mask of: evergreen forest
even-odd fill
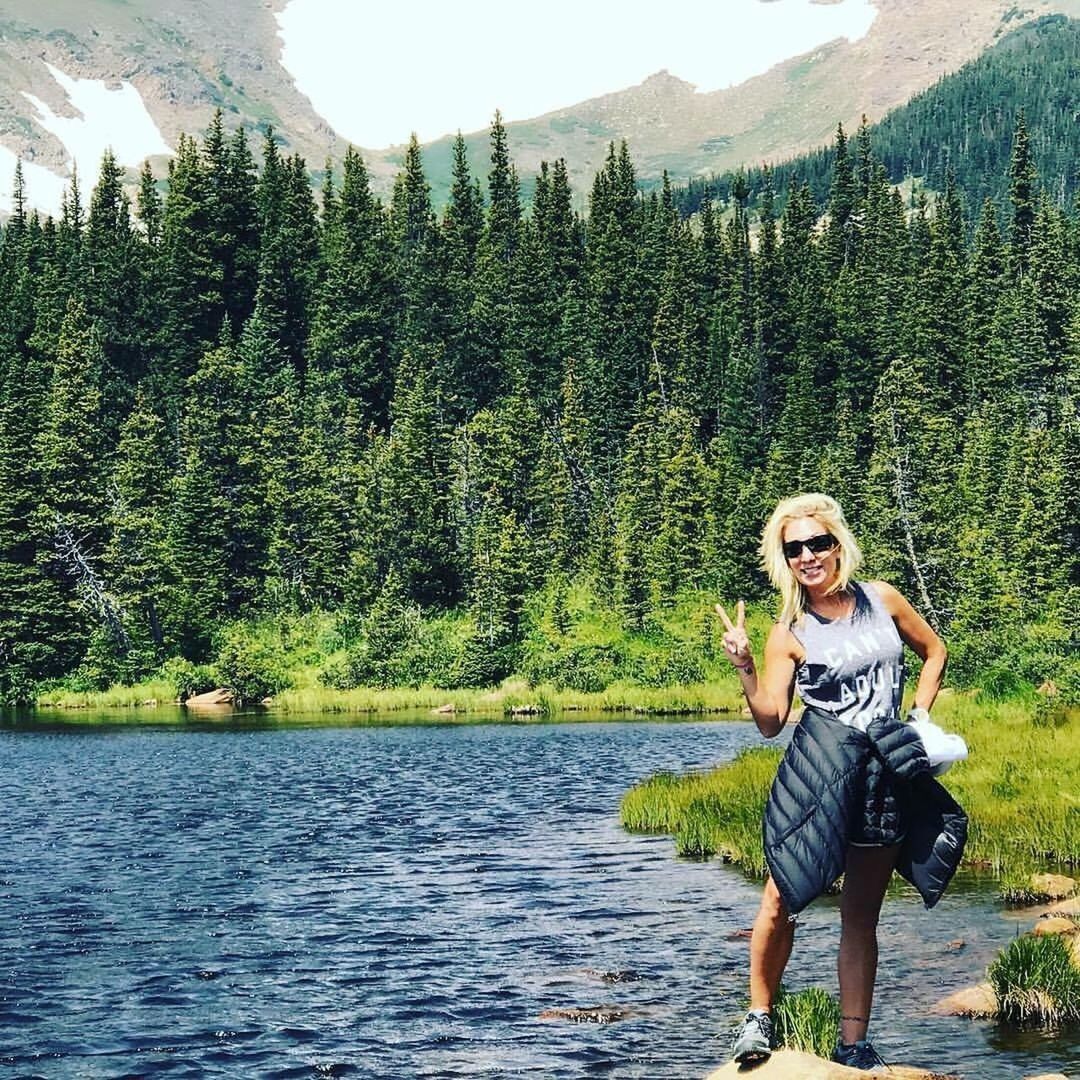
[[[501,121],[494,120],[488,175],[473,176],[459,138],[449,201],[435,208],[415,139],[387,202],[373,195],[362,157],[351,150],[314,193],[305,161],[283,155],[271,131],[256,158],[243,131],[227,132],[219,114],[202,139],[182,138],[163,186],[145,168],[136,198],[127,197],[122,168],[107,154],[89,197],[73,181],[58,221],[28,212],[21,174],[0,248],[0,700],[25,703],[59,680],[86,688],[138,681],[163,670],[196,681],[200,665],[253,653],[253,628],[323,613],[341,647],[321,675],[326,685],[488,686],[511,673],[587,690],[621,677],[657,684],[700,681],[716,641],[704,620],[698,639],[670,640],[663,666],[638,671],[624,653],[574,639],[581,611],[601,611],[632,638],[663,638],[665,613],[682,603],[708,614],[715,599],[772,603],[755,548],[774,501],[800,490],[826,490],[839,498],[868,555],[867,573],[891,579],[949,640],[953,683],[1016,688],[1053,681],[1063,694],[1080,695],[1080,505],[1077,383],[1080,378],[1080,215],[1040,183],[1027,124],[1014,116],[1005,195],[970,208],[956,172],[946,169],[939,198],[910,205],[893,186],[868,129],[837,135],[825,201],[793,179],[781,212],[767,172],[752,211],[745,185],[683,217],[670,184],[643,195],[627,146],[613,146],[579,212],[561,160],[542,167],[526,208]]]

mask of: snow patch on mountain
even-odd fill
[[[102,157],[106,149],[111,148],[119,164],[137,168],[148,156],[173,154],[150,114],[137,88],[127,80],[111,88],[102,80],[75,78],[46,62],[47,69],[65,93],[73,115],[61,115],[36,96],[24,91],[23,95],[36,109],[35,121],[59,140],[69,155],[71,165],[77,172],[83,189],[87,193],[96,181]],[[70,182],[70,172],[64,177],[31,163],[23,163],[28,205],[47,213],[57,214],[63,189]],[[16,155],[0,145],[0,213],[12,210],[12,182]]]
[[[61,141],[84,178],[96,176],[103,152],[110,146],[120,165],[139,166],[148,156],[172,153],[136,88],[130,82],[122,81],[119,87],[109,88],[103,80],[73,78],[51,64],[45,64],[50,73],[65,92],[69,102],[79,115],[70,117],[58,115],[45,103],[31,94],[23,92],[39,113],[34,119]]]
[[[59,216],[62,196],[68,181],[45,167],[29,162],[22,162],[26,210],[36,209],[44,213]],[[14,209],[14,176],[18,159],[14,152],[0,144],[0,214],[10,214]]]

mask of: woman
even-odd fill
[[[930,776],[930,764],[918,735],[899,720],[904,681],[903,644],[923,659],[912,711],[925,719],[938,694],[948,654],[939,636],[896,589],[882,581],[855,582],[854,577],[863,557],[836,501],[823,494],[807,494],[784,500],[775,508],[760,542],[764,568],[782,596],[782,612],[767,638],[763,673],[758,674],[746,631],[744,604],[739,600],[734,623],[719,604],[716,610],[727,629],[722,638],[760,732],[770,739],[786,724],[796,689],[805,709],[770,793],[765,818],[765,848],[770,874],[753,928],[750,950],[750,1010],[736,1038],[732,1056],[743,1063],[771,1054],[772,1009],[793,944],[796,914],[844,872],[838,969],[842,1020],[834,1060],[864,1070],[884,1065],[867,1038],[877,963],[876,927],[885,889],[895,867],[913,881],[929,907],[936,903],[958,863],[967,829],[963,813]]]

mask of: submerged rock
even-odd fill
[[[589,977],[598,979],[605,983],[611,984],[640,981],[641,975],[636,971],[631,969],[603,971],[595,969],[586,969],[585,974]]]
[[[872,1077],[891,1078],[903,1080],[955,1080],[951,1075],[895,1064],[878,1071],[859,1070],[827,1061],[807,1053],[786,1049],[775,1051],[770,1058],[760,1064],[742,1066],[733,1061],[709,1074],[706,1080],[724,1080],[729,1077],[753,1076],[754,1080],[857,1080]]]
[[[579,1023],[593,1023],[604,1024],[626,1019],[635,1013],[631,1008],[611,1005],[598,1005],[589,1007],[579,1007],[553,1008],[545,1010],[539,1015],[541,1020],[566,1020]]]

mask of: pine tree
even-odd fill
[[[857,186],[855,172],[849,157],[847,140],[842,125],[838,125],[834,146],[832,182],[828,205],[828,222],[823,242],[823,258],[831,275],[837,275],[843,266],[851,264],[856,254],[858,230],[857,209]]]
[[[996,326],[1003,295],[1006,254],[997,223],[995,206],[988,199],[983,205],[974,236],[964,295],[964,309],[967,350],[963,388],[963,401],[969,411],[985,398],[996,381],[996,373],[1004,366],[1004,359],[1000,354],[1001,343]]]
[[[172,610],[176,581],[169,527],[173,481],[170,440],[165,419],[155,411],[144,390],[137,391],[134,406],[122,425],[112,479],[112,497],[108,515],[109,537],[103,559],[105,575],[129,621],[129,629],[142,670],[133,673],[143,674],[162,660],[174,642],[172,634]]]
[[[105,447],[102,428],[102,384],[105,359],[99,326],[90,319],[82,303],[71,299],[62,328],[37,444],[43,482],[43,528],[49,532],[61,521],[90,553],[99,554],[104,538],[107,501]]]
[[[285,364],[269,381],[260,412],[259,457],[263,464],[267,529],[267,564],[266,591],[273,605],[285,610],[303,610],[333,601],[338,591],[332,578],[328,580],[321,551],[327,506],[324,491],[326,462],[319,453],[319,445],[307,423],[297,377],[291,367]]]
[[[615,488],[624,441],[636,414],[639,397],[647,383],[651,362],[650,332],[654,312],[643,305],[639,245],[642,223],[633,169],[625,143],[617,151],[612,144],[605,165],[593,187],[587,233],[586,284],[588,336],[583,385],[587,407],[593,417],[591,455],[595,458],[607,498]]]
[[[260,245],[254,313],[270,336],[278,341],[285,357],[298,371],[302,372],[309,329],[312,305],[320,269],[318,263],[318,229],[315,203],[304,161],[297,155],[282,161],[272,131],[267,134],[264,149],[264,164],[256,195],[260,224]]]
[[[7,352],[0,367],[6,373],[0,382],[0,589],[5,601],[0,606],[0,701],[8,705],[32,702],[37,679],[64,674],[78,659],[81,641],[71,596],[44,570],[53,551],[52,536],[41,531],[38,514],[43,492],[40,462],[34,444],[45,419],[49,382],[47,369],[33,351],[15,365],[9,345],[0,338],[0,349]]]
[[[655,451],[661,478],[659,527],[651,546],[650,558],[659,596],[666,601],[672,600],[680,590],[703,585],[703,569],[705,550],[705,462],[696,442],[693,418],[687,413],[673,410],[663,417]]]
[[[246,367],[234,347],[220,346],[207,352],[189,383],[180,429],[181,458],[172,519],[172,550],[183,588],[184,608],[179,614],[184,652],[190,656],[205,654],[213,628],[219,621],[248,612],[260,593],[267,556],[267,513],[265,505],[263,465],[257,453],[258,441],[252,410],[253,397]]]
[[[430,187],[424,173],[421,149],[414,134],[407,147],[402,170],[395,179],[389,212],[390,234],[398,291],[395,367],[401,363],[406,352],[418,357],[422,355],[440,366],[439,382],[449,382],[443,376],[447,361],[443,345],[448,333],[448,301],[445,278],[445,258],[431,202]],[[456,386],[452,383],[444,389],[447,395],[453,394]],[[453,407],[456,403],[448,398],[447,405]]]
[[[100,330],[105,359],[102,385],[110,408],[104,418],[111,435],[115,435],[121,415],[129,409],[135,384],[146,372],[146,339],[151,328],[140,321],[146,310],[142,296],[145,280],[139,260],[138,241],[131,222],[129,201],[124,188],[124,172],[110,150],[103,157],[98,183],[93,191],[82,250],[82,270],[79,285],[88,313],[96,322]]]
[[[1018,114],[1013,137],[1013,146],[1009,169],[1009,192],[1011,207],[1010,250],[1010,262],[1013,273],[1019,277],[1027,272],[1037,205],[1036,183],[1037,179],[1032,158],[1024,110]]]
[[[488,212],[477,250],[475,292],[469,315],[469,347],[466,357],[463,392],[468,409],[481,408],[514,383],[515,373],[509,370],[509,343],[507,330],[514,320],[513,289],[514,267],[522,233],[519,183],[510,160],[506,134],[500,115],[496,113],[491,132],[491,167],[488,179]]]
[[[431,371],[407,355],[402,360],[392,408],[392,426],[383,469],[384,489],[383,513],[378,525],[382,565],[396,569],[409,596],[422,605],[449,604],[460,595],[460,573],[456,557],[450,468],[451,458],[451,433],[438,387]]]
[[[88,316],[81,302],[72,298],[62,326],[52,376],[34,452],[40,467],[42,499],[29,524],[39,540],[38,556],[42,572],[54,582],[66,608],[61,633],[67,640],[69,649],[82,651],[95,624],[117,636],[123,633],[99,566],[105,539],[108,502],[106,482],[108,466],[103,435],[101,386],[105,361],[99,328]]]
[[[332,372],[339,377],[345,394],[357,403],[361,416],[380,428],[387,424],[392,382],[392,340],[394,324],[394,296],[386,222],[383,208],[371,194],[367,172],[361,157],[350,147],[344,159],[342,187],[325,232],[324,249],[325,276],[319,290],[309,349],[311,373],[318,378]]]
[[[204,140],[214,262],[220,267],[224,307],[233,333],[237,335],[254,308],[259,260],[260,240],[258,224],[256,169],[243,127],[239,128],[227,139],[219,109]],[[310,249],[296,252],[299,259],[310,256]]]
[[[465,666],[470,676],[466,681],[473,684],[498,682],[512,671],[516,657],[514,651],[520,637],[527,578],[526,573],[525,541],[520,528],[512,515],[500,514],[494,502],[489,502],[481,512],[474,535],[470,563],[469,607],[476,626],[475,656],[466,656]]]
[[[206,166],[193,139],[181,135],[169,167],[168,193],[162,214],[160,263],[161,267],[160,287],[162,307],[162,342],[164,353],[154,374],[158,393],[167,398],[169,413],[176,414],[183,385],[195,370],[203,353],[219,338],[225,311],[220,268],[215,264],[212,210]]]

